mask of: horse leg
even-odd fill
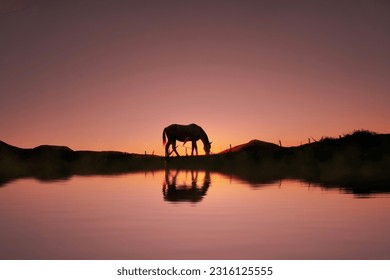
[[[165,146],[165,156],[168,157],[169,157],[170,153],[169,152],[169,147],[171,144],[171,143],[169,140],[168,142]]]
[[[173,151],[175,152],[178,157],[180,156],[176,149],[176,141],[173,141],[172,144]]]
[[[194,149],[196,153],[197,156],[198,154],[198,150],[196,141],[192,141],[192,156],[193,154]]]
[[[192,188],[196,188],[197,186],[197,177],[198,171],[191,170],[191,180],[192,180],[191,182]],[[193,173],[196,172],[195,174]]]
[[[192,182],[197,182],[198,178],[198,170],[191,170],[191,176]]]

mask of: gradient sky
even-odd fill
[[[307,137],[336,136],[358,129],[367,129],[382,133],[390,133],[390,1],[165,1],[37,0],[0,0],[0,140],[16,146],[30,148],[42,144],[65,145],[75,150],[116,150],[130,152],[163,154],[162,129],[172,123],[197,123],[204,128],[213,142],[212,151],[217,152],[228,147],[257,139],[275,143],[280,139],[285,146],[296,145],[307,142]]]

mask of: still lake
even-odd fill
[[[346,193],[338,188],[327,188],[297,180],[283,180],[260,184],[251,184],[233,177],[212,172],[163,170],[153,172],[106,176],[77,176],[61,181],[40,181],[33,179],[20,179],[7,183],[0,188],[0,259],[390,259],[390,194],[363,196]]]

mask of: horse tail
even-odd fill
[[[164,128],[162,137],[163,141],[163,145],[167,144],[166,143],[166,128],[165,130]]]

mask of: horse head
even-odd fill
[[[211,143],[213,142],[207,142],[209,143],[205,143],[204,148],[205,154],[208,155],[210,154],[211,147]]]

